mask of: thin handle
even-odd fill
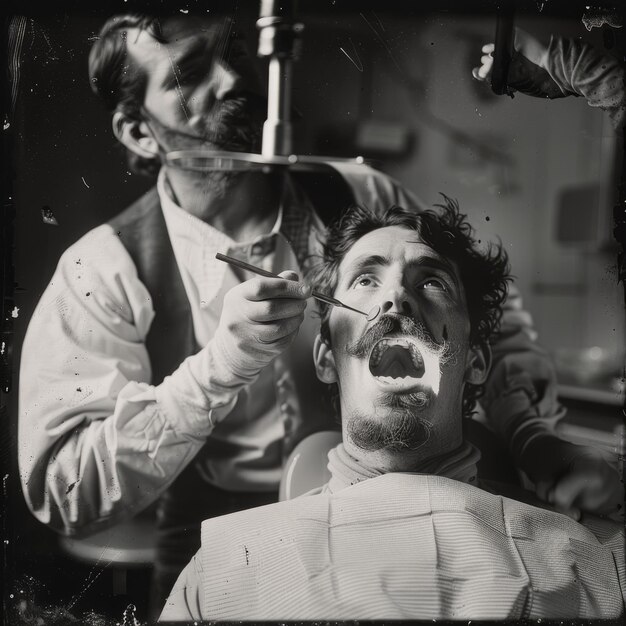
[[[235,258],[219,253],[216,254],[216,259],[241,268],[265,277],[272,278],[282,278],[276,274],[270,272]]]
[[[231,265],[238,267],[268,278],[281,278],[280,276],[235,258],[220,253],[216,253],[216,258]],[[344,304],[335,298],[320,293],[316,291],[312,291],[311,296],[330,305],[342,307],[367,316],[367,313],[355,309]]]

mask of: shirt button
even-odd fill
[[[280,409],[282,413],[287,414],[291,412],[291,407],[287,402],[283,402],[280,406]]]

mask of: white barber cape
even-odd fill
[[[197,620],[490,619],[519,618],[616,618],[624,613],[625,600],[624,533],[620,525],[594,517],[585,527],[565,516],[487,492],[479,488],[440,476],[410,473],[391,473],[372,478],[337,491],[302,497],[205,521],[202,526],[202,547],[182,573],[161,615],[161,621]]]

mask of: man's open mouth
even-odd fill
[[[417,382],[412,379],[420,379],[425,373],[424,361],[421,353],[415,341],[409,338],[385,338],[377,342],[370,353],[369,362],[369,368],[372,375],[382,382],[392,383],[396,384],[400,382],[408,383]]]

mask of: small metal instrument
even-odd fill
[[[215,257],[219,260],[240,268],[265,277],[274,278],[281,278],[281,277],[273,273],[267,271],[263,269],[229,256],[217,253]],[[368,313],[358,310],[347,305],[335,298],[320,293],[316,291],[312,291],[311,296],[330,305],[344,308],[366,316],[369,320],[373,310]],[[376,311],[375,318],[378,314],[378,311]],[[379,309],[379,307],[374,308]]]

